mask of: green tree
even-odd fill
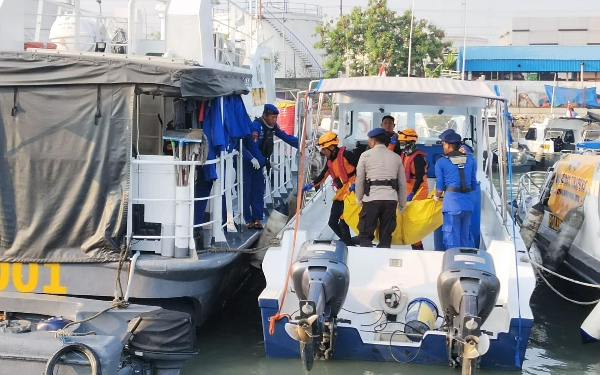
[[[430,64],[430,66],[424,66],[425,77],[440,77],[442,70],[454,71],[456,68],[457,57],[452,52],[448,52],[442,60],[436,64]],[[431,65],[436,65],[435,68],[431,68]]]
[[[369,0],[367,8],[363,10],[359,7],[355,7],[350,14],[342,16],[335,25],[327,23],[317,26],[316,30],[321,39],[315,46],[325,52],[326,59],[324,63],[325,77],[337,77],[341,71],[350,76],[377,75],[382,62],[387,66],[387,75],[393,76],[398,75],[407,76],[411,16],[411,12],[407,11],[400,15],[388,8],[387,0]],[[432,61],[441,58],[444,52],[451,44],[441,41],[445,35],[444,31],[425,20],[413,20],[413,29],[411,66],[418,75],[423,75],[424,71],[423,61],[429,57]]]

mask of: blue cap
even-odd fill
[[[379,135],[384,134],[386,133],[384,129],[382,128],[375,128],[367,133],[367,136],[371,138]]]
[[[453,131],[447,133],[442,137],[441,138],[442,141],[448,143],[459,143],[462,141],[462,137],[460,135]]]
[[[451,133],[455,133],[455,130],[451,129],[447,129],[445,130],[441,133],[439,135],[439,139],[444,139],[442,138],[446,136],[446,135]]]
[[[270,115],[277,115],[279,114],[279,110],[278,109],[275,105],[271,104],[265,104],[264,107],[263,114]]]

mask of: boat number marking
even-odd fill
[[[40,264],[34,263],[0,263],[0,291],[6,289],[11,281],[13,286],[18,292],[27,293],[33,292],[38,286],[40,270]],[[48,275],[47,284],[43,284],[43,293],[54,294],[66,294],[66,287],[60,284],[60,264],[56,263],[47,263],[42,266],[48,268]],[[23,271],[27,268],[29,277],[25,278]]]
[[[390,259],[389,262],[389,266],[392,267],[402,267],[402,259]]]
[[[562,221],[562,219],[551,213],[550,213],[548,222],[549,224],[550,229],[557,231],[559,226]]]

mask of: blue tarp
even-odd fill
[[[545,85],[545,89],[548,100],[555,107],[563,106],[566,107],[568,102],[575,104],[579,107],[584,107],[583,103],[584,101],[584,89],[580,89],[560,87],[554,87],[554,101],[552,101],[553,86],[549,85]],[[595,87],[585,88],[585,107],[590,108],[600,108],[597,98],[596,89]]]

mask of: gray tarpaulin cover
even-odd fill
[[[244,82],[245,75],[172,63],[134,62],[119,58],[115,59],[65,56],[42,56],[30,53],[8,54],[0,53],[0,261],[37,262],[100,262],[117,260],[126,227],[129,186],[129,162],[135,91],[168,92],[176,95],[206,98],[248,92]]]

